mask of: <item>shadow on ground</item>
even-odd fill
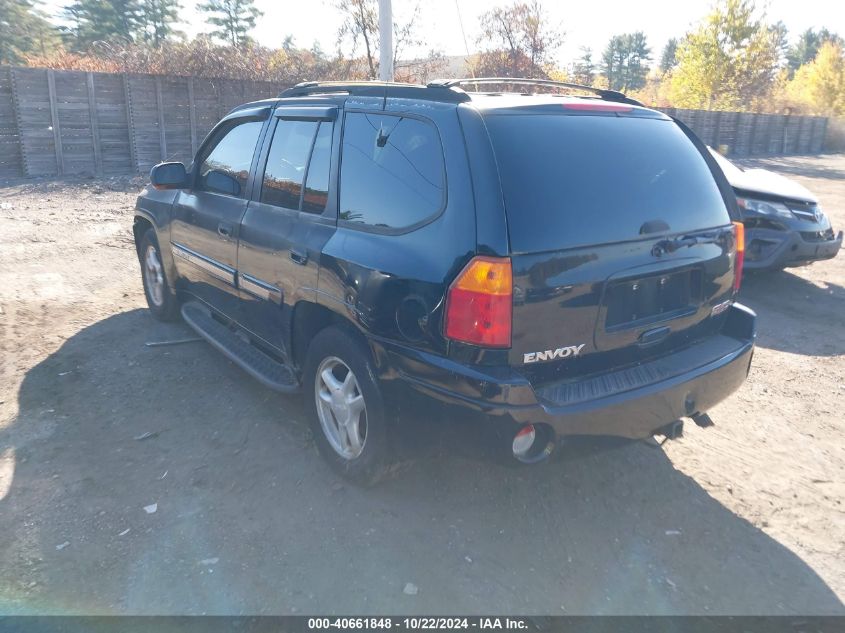
[[[813,356],[831,356],[845,354],[845,332],[842,327],[842,316],[845,312],[845,289],[840,285],[827,282],[814,283],[788,271],[747,273],[743,279],[739,300],[755,310],[758,315],[758,345],[771,349]]]
[[[525,470],[504,469],[475,452],[471,427],[424,409],[415,412],[417,429],[430,425],[402,473],[374,489],[362,490],[338,481],[323,464],[310,441],[299,402],[267,391],[203,343],[148,349],[143,342],[185,335],[184,327],[155,324],[144,310],[115,315],[79,332],[26,376],[19,393],[20,412],[13,424],[0,433],[0,449],[11,450],[15,471],[0,516],[0,611],[8,613],[487,613],[558,614],[645,613],[820,614],[843,613],[843,605],[820,577],[799,557],[710,497],[695,481],[676,470],[661,450],[641,444],[574,443],[560,460]],[[419,589],[415,596],[404,593],[407,582]]]

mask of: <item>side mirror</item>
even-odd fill
[[[166,162],[155,165],[151,170],[150,175],[151,183],[155,189],[163,190],[172,189],[180,189],[188,186],[188,181],[187,172],[184,164],[177,162]]]
[[[228,195],[240,196],[241,186],[238,180],[230,174],[221,170],[211,169],[204,177],[205,189]]]

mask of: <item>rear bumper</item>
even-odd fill
[[[793,266],[798,266],[835,257],[839,252],[843,239],[842,230],[832,239],[807,240],[798,229],[788,232],[757,228],[748,230],[746,234],[746,249],[745,268],[751,270],[774,269]]]
[[[559,435],[611,435],[632,438],[648,437],[658,429],[679,418],[705,412],[739,388],[747,376],[753,352],[756,315],[749,309],[736,303],[730,310],[722,332],[718,335],[667,356],[631,367],[580,380],[557,383],[535,388],[519,373],[509,368],[469,367],[444,358],[383,343],[379,353],[390,365],[389,374],[418,391],[445,403],[507,419],[517,424],[540,423],[548,425]]]

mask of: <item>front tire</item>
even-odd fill
[[[156,319],[164,322],[179,320],[179,306],[177,298],[170,286],[167,279],[159,246],[154,229],[150,228],[144,234],[139,245],[138,252],[141,268],[143,284],[145,295],[150,311]]]
[[[303,392],[314,438],[320,452],[338,474],[356,484],[371,485],[375,483],[387,472],[390,462],[388,435],[384,403],[369,352],[363,344],[337,327],[330,327],[318,333],[309,346],[303,371]]]

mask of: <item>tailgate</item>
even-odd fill
[[[489,114],[485,118],[499,168],[509,234],[514,280],[511,365],[521,367],[537,383],[600,372],[661,354],[718,331],[720,315],[733,296],[735,241],[727,205],[705,159],[687,135],[673,121],[657,113],[647,115],[635,110],[628,116],[623,113]]]
[[[608,245],[551,253],[513,256],[514,293],[512,346],[509,359],[512,365],[521,367],[538,383],[605,371],[610,368],[639,362],[718,331],[721,326],[721,316],[733,294],[733,231],[729,226],[699,233],[699,243],[658,259],[651,254],[661,240],[649,240],[621,245]]]

